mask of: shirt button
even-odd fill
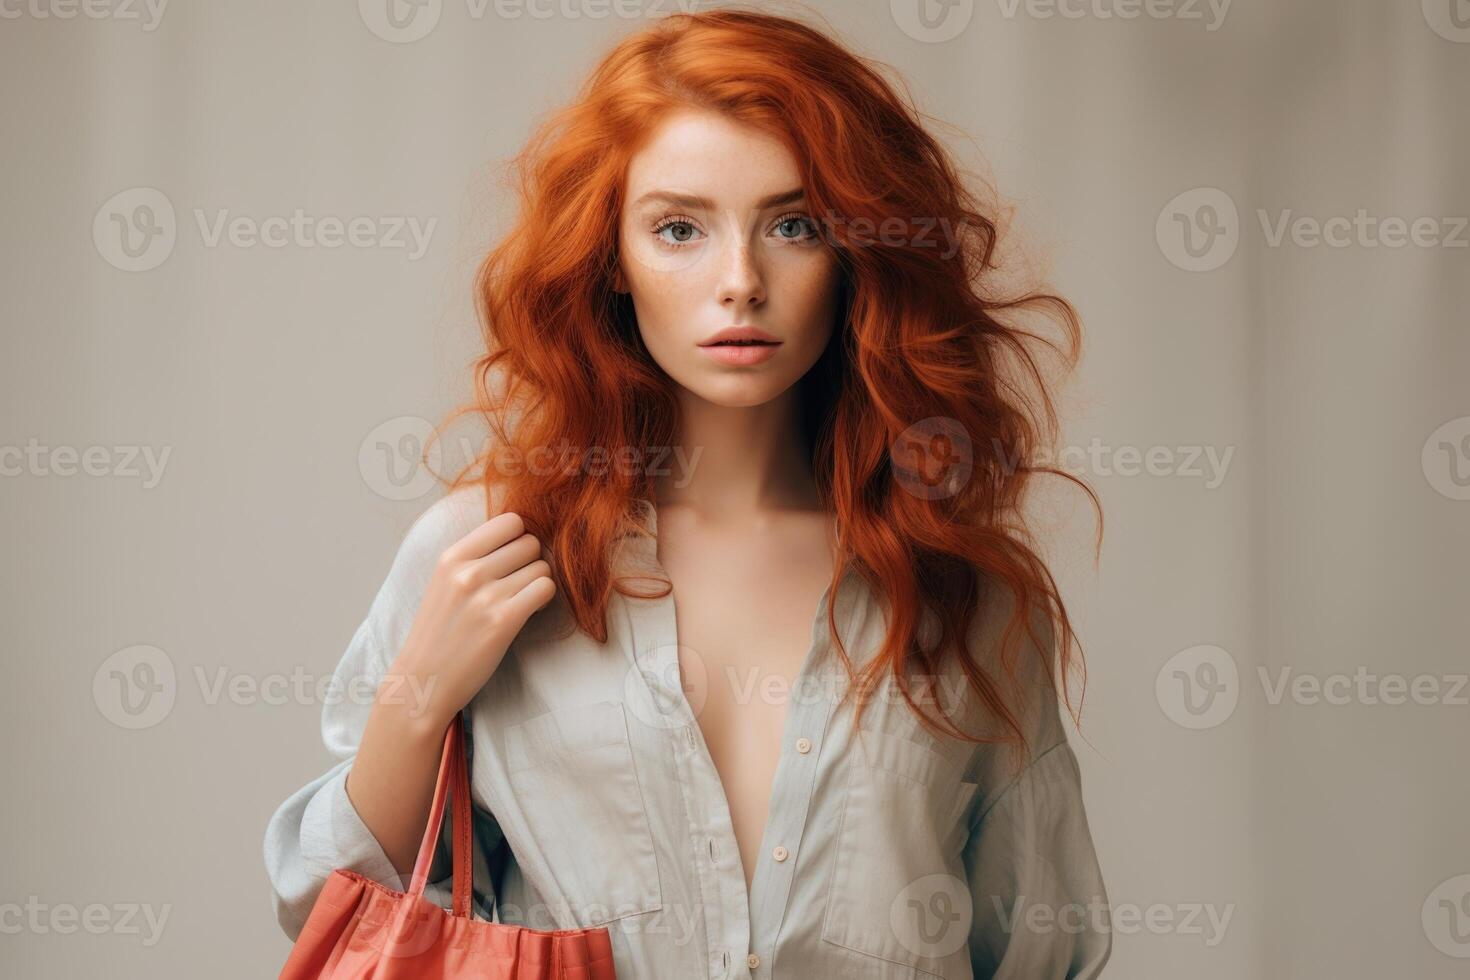
[[[798,752],[804,754],[810,751],[812,744],[808,738],[802,737],[797,740],[795,744]]]
[[[757,968],[760,964],[760,957],[756,954],[752,953],[747,956],[747,966],[752,969]]]
[[[783,846],[778,846],[773,849],[772,854],[773,858],[778,862],[784,861],[789,855],[788,850]]]

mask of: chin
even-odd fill
[[[783,393],[795,380],[774,373],[762,375],[751,371],[731,372],[724,378],[703,377],[680,382],[690,393],[708,403],[729,408],[751,408],[767,403]]]

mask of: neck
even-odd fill
[[[681,393],[681,421],[677,441],[685,464],[655,478],[656,503],[685,506],[710,517],[740,519],[760,512],[781,509],[817,509],[818,501],[810,461],[802,437],[797,385],[767,403],[750,407],[727,407],[708,402],[686,391]]]

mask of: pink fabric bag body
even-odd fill
[[[458,713],[447,729],[431,811],[407,893],[396,891],[351,870],[338,868],[328,877],[280,975],[280,980],[359,980],[430,980],[457,977],[485,980],[616,980],[608,927],[549,931],[474,919],[470,902],[472,875],[471,810],[462,718]],[[452,825],[453,909],[446,910],[423,897],[449,795],[453,798]]]

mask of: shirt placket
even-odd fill
[[[643,677],[667,715],[693,840],[691,848],[704,901],[702,911],[710,948],[707,963],[711,980],[772,977],[778,934],[785,914],[803,830],[816,783],[817,766],[835,701],[835,686],[846,674],[830,653],[831,639],[827,624],[828,604],[836,603],[836,620],[840,628],[848,621],[858,577],[849,566],[835,589],[824,592],[813,621],[810,643],[793,690],[783,728],[782,750],[774,776],[766,829],[748,894],[725,789],[683,688],[678,658],[677,622],[673,594],[637,604],[640,616],[652,617],[652,643],[636,653]],[[637,552],[646,565],[664,575],[651,538],[638,541]],[[649,521],[656,527],[656,512],[648,506]]]
[[[708,965],[712,980],[740,977],[770,978],[774,966],[777,940],[788,901],[802,836],[816,782],[817,766],[835,701],[835,686],[845,673],[829,654],[831,640],[826,624],[830,590],[818,606],[808,651],[792,691],[784,723],[782,749],[774,777],[766,827],[748,895],[724,787],[679,679],[677,631],[672,595],[657,602],[657,642],[643,653],[645,677],[674,716],[675,756],[682,775],[696,865],[704,901],[702,910],[710,946]],[[837,621],[843,624],[851,601],[851,573],[838,584]]]
[[[709,946],[706,964],[710,980],[722,980],[733,975],[737,962],[742,969],[750,932],[747,894],[724,789],[680,681],[676,629],[671,596],[642,607],[652,619],[653,642],[638,653],[640,672],[665,716],[687,816],[691,855],[702,899],[700,909]]]
[[[782,750],[775,773],[767,824],[752,881],[750,900],[753,927],[745,964],[751,978],[772,978],[776,960],[778,937],[789,902],[789,898],[817,776],[817,768],[835,702],[835,683],[846,674],[829,654],[831,641],[827,626],[828,599],[824,598],[815,618],[812,643],[792,691],[783,733]],[[846,621],[850,576],[845,576],[837,591],[836,609],[839,626]]]

